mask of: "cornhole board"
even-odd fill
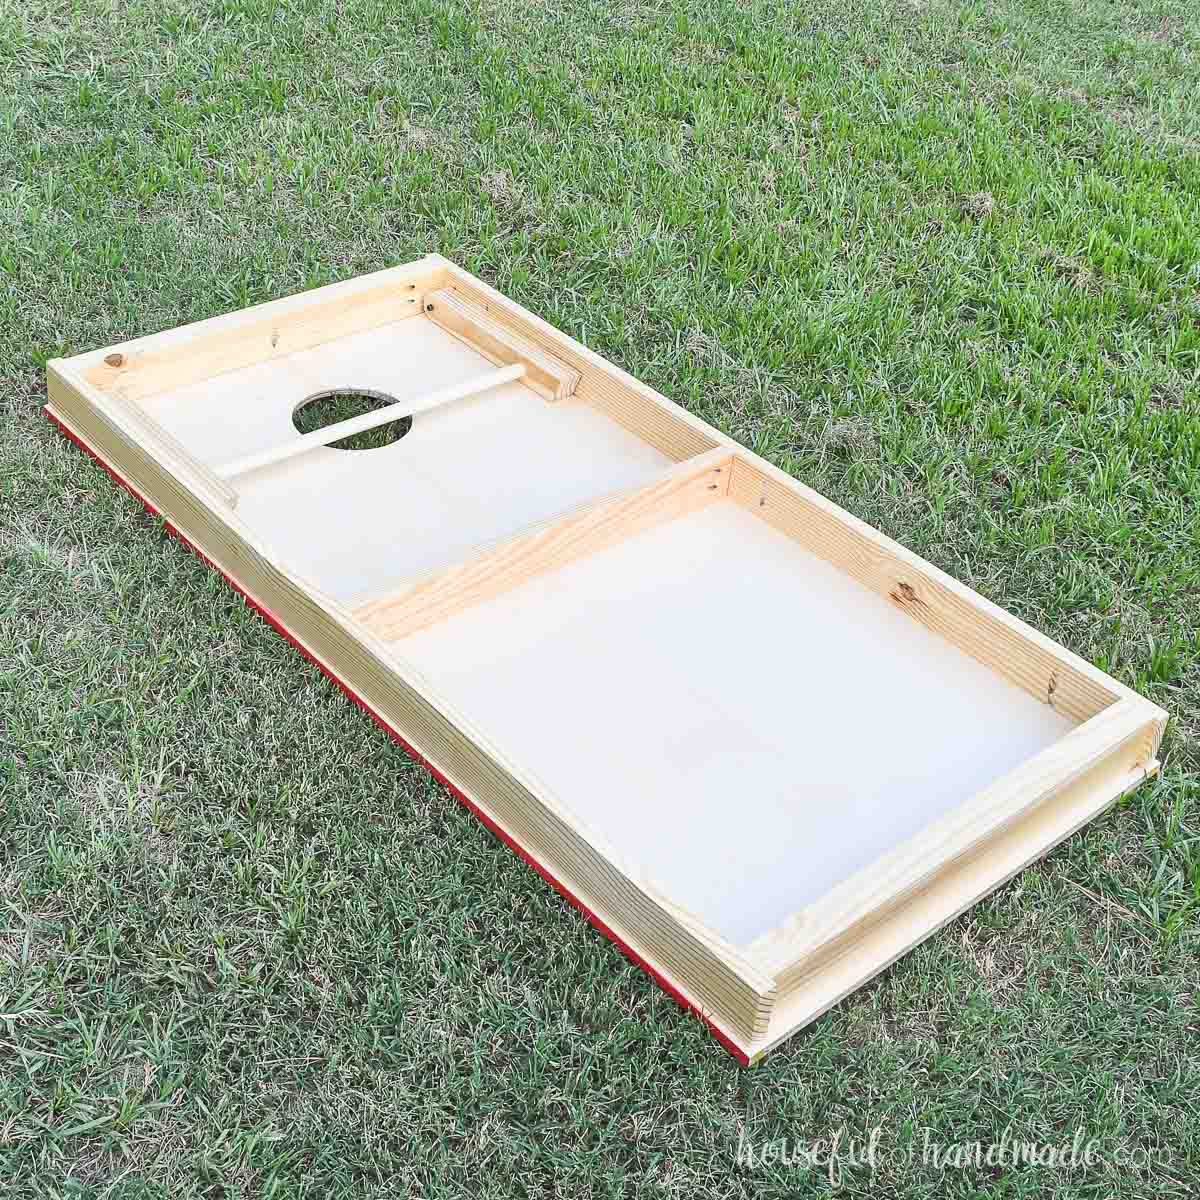
[[[756,1060],[1154,773],[1165,712],[439,256],[49,364],[47,414],[218,570],[272,623],[679,1001],[696,1012],[743,1064]],[[293,416],[313,396],[350,387],[388,397],[388,407],[304,435]],[[405,436],[369,450],[329,445],[403,414]]]

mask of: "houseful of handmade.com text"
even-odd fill
[[[980,1140],[948,1143],[938,1140],[928,1128],[901,1148],[888,1148],[883,1145],[884,1129],[876,1126],[865,1138],[852,1136],[843,1127],[827,1137],[809,1139],[784,1137],[756,1142],[739,1133],[736,1164],[748,1170],[782,1167],[823,1173],[836,1185],[845,1171],[875,1170],[885,1162],[900,1161],[903,1165],[924,1167],[936,1171],[993,1168],[1040,1168],[1049,1170],[1126,1169],[1168,1164],[1171,1156],[1168,1148],[1106,1147],[1080,1127],[1069,1141],[1049,1143],[1016,1139],[1007,1128],[999,1140],[990,1142]]]

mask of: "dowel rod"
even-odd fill
[[[339,440],[452,402],[470,397],[523,378],[527,369],[524,364],[514,364],[473,378],[407,402],[399,401],[374,411],[336,423],[231,461],[216,468],[216,474],[226,480],[287,460]]]

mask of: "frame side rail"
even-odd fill
[[[776,929],[756,940],[748,950],[774,975],[781,989],[790,988],[846,951],[867,926],[916,893],[948,865],[984,850],[988,842],[1117,752],[1129,759],[1128,770],[1151,771],[1165,713],[1141,698],[1116,703],[971,798],[960,807],[850,877]]]

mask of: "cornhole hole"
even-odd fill
[[[498,834],[747,1063],[759,1058],[1155,772],[1164,711],[438,256],[257,307],[49,364],[49,415],[200,554]],[[305,429],[315,407],[356,401],[354,415]]]

